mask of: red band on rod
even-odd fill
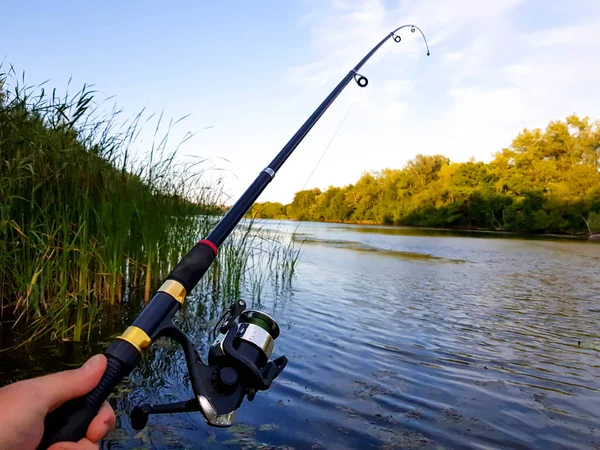
[[[207,239],[203,239],[198,241],[198,243],[204,244],[207,245],[214,251],[215,255],[218,255],[218,249],[216,245],[210,241],[206,240]]]

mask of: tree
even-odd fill
[[[321,194],[320,188],[313,188],[315,189],[299,191],[295,195],[293,201],[288,209],[288,214],[292,217],[298,220],[313,220],[315,214],[317,199]]]
[[[572,115],[561,121],[550,122],[546,129],[523,130],[508,147],[497,153],[489,164],[472,160],[455,164],[442,155],[418,155],[407,163],[403,169],[387,168],[376,172],[364,173],[356,183],[342,188],[331,186],[323,193],[318,188],[298,192],[284,214],[300,220],[327,220],[422,226],[490,228],[526,232],[552,232],[575,233],[588,232],[582,218],[587,217],[596,225],[600,208],[600,128],[598,123]]]

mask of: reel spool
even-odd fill
[[[195,397],[187,401],[160,405],[143,404],[135,407],[131,414],[132,427],[138,431],[146,426],[149,414],[156,414],[200,411],[208,424],[212,426],[226,427],[231,425],[238,409],[246,396],[251,402],[258,390],[268,390],[272,382],[286,366],[288,360],[284,355],[269,362],[274,348],[274,342],[280,334],[280,328],[274,319],[265,313],[254,310],[244,311],[246,305],[243,299],[233,303],[217,323],[213,331],[214,341],[209,350],[207,365],[201,360],[191,340],[180,330],[171,324],[160,331],[161,335],[169,337],[181,344],[184,350],[191,382]]]

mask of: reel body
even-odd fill
[[[242,299],[232,304],[218,322],[213,332],[214,341],[209,350],[207,365],[202,361],[189,337],[170,322],[159,331],[158,335],[175,339],[183,348],[194,394],[193,398],[187,401],[160,405],[143,404],[135,407],[131,414],[131,422],[134,429],[139,430],[146,426],[149,414],[155,414],[200,411],[208,424],[212,426],[226,427],[231,425],[238,409],[246,396],[250,402],[259,390],[267,390],[273,381],[287,365],[287,358],[283,356],[269,362],[274,346],[274,341],[279,335],[279,327],[273,318],[263,312],[252,310],[244,311],[246,304]]]

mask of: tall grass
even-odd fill
[[[219,257],[201,281],[201,286],[214,292],[216,288],[219,294],[225,298],[237,298],[244,293],[259,301],[265,285],[270,282],[276,293],[280,287],[289,287],[294,274],[300,251],[293,239],[289,239],[282,230],[267,228],[253,220],[246,220],[241,222],[220,249]]]
[[[26,325],[29,339],[49,334],[53,338],[81,340],[88,337],[103,303],[121,303],[137,293],[148,299],[157,281],[162,280],[199,237],[207,234],[219,217],[222,192],[219,183],[206,186],[202,161],[178,163],[175,157],[179,147],[190,135],[174,146],[169,143],[169,131],[177,122],[169,122],[165,132],[162,117],[157,117],[153,145],[142,155],[132,150],[145,122],[141,114],[123,123],[117,123],[118,110],[101,116],[94,99],[94,92],[85,87],[75,93],[59,97],[54,89],[49,93],[42,87],[28,87],[12,68],[6,73],[0,73],[0,320]],[[228,297],[239,296],[244,284],[253,283],[249,277],[253,255],[261,238],[249,226],[238,229],[222,248],[218,259],[200,286]],[[277,249],[271,258],[282,258]],[[273,249],[277,241],[271,239]]]

